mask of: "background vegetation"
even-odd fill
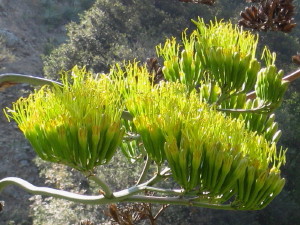
[[[91,6],[94,1],[95,0],[69,0],[65,1],[53,0],[40,0],[41,4],[43,19],[44,24],[48,26],[50,28],[54,28],[58,26],[63,25],[67,23],[71,20],[75,20],[74,21],[78,20],[78,13],[82,12],[82,11],[87,9]]]

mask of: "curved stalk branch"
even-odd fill
[[[39,187],[35,186],[24,180],[20,178],[12,177],[8,177],[0,180],[0,194],[5,187],[11,185],[15,185],[34,195],[41,195],[59,198],[75,202],[86,204],[108,204],[120,202],[133,202],[150,203],[179,205],[194,206],[210,208],[216,209],[231,210],[235,209],[229,204],[226,205],[214,204],[200,202],[198,197],[184,198],[180,197],[160,197],[154,196],[134,195],[145,190],[146,186],[142,185],[132,187],[128,189],[114,193],[114,198],[107,199],[104,195],[94,196],[88,196],[72,193],[65,191],[44,187]]]
[[[182,189],[166,189],[154,187],[146,186],[145,189],[147,191],[156,192],[169,195],[182,196],[182,195],[184,192],[184,190]]]
[[[170,170],[170,168],[165,168],[163,171],[159,172],[152,178],[146,182],[140,185],[148,186],[151,186],[156,183],[165,178],[169,177],[171,175]]]
[[[17,74],[13,73],[6,73],[4,74],[0,74],[0,87],[4,86],[7,84],[13,85],[15,84],[22,83],[26,83],[32,85],[57,85],[62,86],[62,84],[58,82],[52,80],[34,76],[30,75]]]
[[[145,181],[146,177],[147,177],[147,173],[149,169],[151,164],[151,160],[149,156],[147,154],[146,158],[147,156],[146,162],[144,166],[143,170],[136,184],[137,185],[138,185]]]
[[[103,194],[105,197],[106,198],[110,199],[114,197],[113,194],[112,190],[110,188],[107,183],[98,177],[94,174],[86,174],[88,179],[94,181],[96,183],[102,188]]]
[[[179,205],[192,206],[209,208],[214,209],[230,210],[234,210],[234,208],[229,204],[225,205],[200,202],[197,198],[192,198],[172,197],[164,197],[150,196],[134,195],[129,198],[125,200],[128,202],[134,202],[151,203],[162,204]]]
[[[17,186],[30,193],[36,195],[42,195],[59,198],[59,199],[63,199],[79,203],[88,204],[109,204],[118,202],[123,201],[132,195],[137,194],[145,190],[146,186],[136,186],[117,192],[113,193],[114,198],[106,198],[103,194],[96,196],[89,196],[73,193],[66,191],[45,187],[39,187],[35,186],[28,182],[20,178],[14,177],[8,177],[0,180],[0,194],[6,186],[14,185]]]
[[[86,196],[69,192],[61,190],[57,190],[52,188],[44,187],[37,187],[24,180],[20,178],[13,177],[9,177],[1,180],[0,181],[0,193],[2,192],[4,188],[8,186],[13,185],[17,186],[30,193],[36,195],[44,195],[58,198],[68,200],[79,203],[90,204],[95,204],[100,203],[104,204],[109,203],[109,200],[104,197],[103,195],[97,196]]]
[[[291,82],[299,78],[300,76],[300,69],[297,70],[288,75],[283,78],[284,81]]]

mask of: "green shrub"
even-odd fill
[[[44,74],[48,77],[57,78],[60,70],[70,70],[74,65],[85,66],[90,70],[97,72],[107,71],[112,64],[125,60],[131,60],[135,58],[140,61],[144,61],[148,57],[153,57],[155,54],[154,46],[163,41],[165,37],[173,35],[180,37],[182,30],[188,26],[191,26],[190,19],[202,15],[206,18],[213,18],[213,13],[205,6],[196,5],[193,7],[189,7],[178,2],[170,1],[141,1],[97,0],[92,7],[80,16],[80,23],[73,22],[67,25],[67,33],[68,37],[66,42],[60,46],[49,55],[44,57]]]

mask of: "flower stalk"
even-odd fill
[[[0,194],[5,187],[12,185],[17,186],[21,188],[29,193],[36,195],[40,195],[58,198],[78,203],[94,205],[107,204],[115,203],[120,202],[135,202],[154,203],[161,204],[182,205],[204,207],[208,208],[230,210],[235,210],[230,205],[226,205],[205,203],[200,202],[197,197],[186,198],[178,197],[161,197],[155,196],[135,195],[141,193],[147,190],[147,186],[137,186],[117,192],[113,193],[114,198],[107,198],[103,195],[95,196],[88,196],[55,189],[52,188],[40,187],[35,186],[24,180],[20,178],[12,177],[8,177],[0,180]],[[169,190],[166,190],[166,193],[169,193]],[[151,188],[148,190],[156,190]],[[159,191],[163,191],[160,188]]]

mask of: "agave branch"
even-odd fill
[[[145,191],[148,191],[160,193],[167,195],[166,194],[173,196],[182,196],[184,193],[185,192],[184,189],[167,189],[154,187],[148,186],[146,188],[145,186]]]
[[[15,185],[21,188],[30,193],[37,195],[44,195],[58,198],[80,203],[89,204],[105,204],[118,202],[122,201],[132,195],[137,194],[141,192],[147,191],[151,191],[168,193],[172,193],[173,195],[177,195],[183,191],[179,190],[172,190],[150,187],[154,184],[158,182],[166,176],[169,172],[169,168],[165,168],[161,173],[157,174],[148,181],[138,185],[129,188],[124,190],[112,193],[110,187],[100,179],[93,175],[88,177],[94,181],[102,187],[106,192],[98,196],[89,196],[77,194],[66,191],[45,187],[39,187],[35,186],[28,182],[20,178],[14,177],[8,177],[0,180],[0,194],[4,189],[4,188],[11,185]]]
[[[59,82],[54,81],[52,80],[34,76],[30,75],[19,74],[11,73],[0,74],[0,88],[13,85],[20,83],[26,83],[32,85],[56,85],[61,86],[63,85]]]
[[[166,167],[165,169],[158,173],[153,177],[149,180],[146,182],[142,184],[145,186],[151,186],[156,183],[163,179],[164,179],[170,176],[171,174],[170,172],[170,168]]]
[[[299,78],[300,76],[300,69],[298,69],[298,70],[284,77],[283,80],[290,82],[291,82]]]
[[[198,197],[182,198],[181,196],[175,197],[163,197],[153,196],[135,195],[148,189],[148,187],[145,185],[147,182],[143,184],[136,186],[114,193],[115,197],[111,198],[107,198],[103,195],[94,196],[90,196],[78,194],[56,189],[44,187],[39,187],[35,186],[28,182],[20,178],[12,177],[8,177],[0,180],[0,191],[3,191],[4,188],[8,186],[13,185],[17,186],[30,193],[36,195],[41,195],[59,198],[79,203],[95,205],[96,204],[108,204],[120,202],[136,202],[151,203],[179,205],[195,206],[202,207],[218,209],[229,210],[235,210],[230,204],[224,205],[217,204],[205,203],[199,201]],[[162,189],[149,188],[149,190],[157,190],[162,191]],[[166,193],[170,193],[170,190],[166,190]]]
[[[150,196],[146,196],[134,195],[125,200],[128,202],[134,202],[153,203],[161,204],[180,205],[191,206],[209,208],[213,209],[232,210],[236,210],[229,204],[225,205],[209,203],[204,202],[200,202],[196,196],[196,198],[192,198],[172,197],[164,197]]]
[[[102,188],[103,193],[104,197],[109,199],[114,197],[113,194],[112,190],[111,189],[106,182],[101,179],[94,174],[87,174],[88,179],[92,180],[96,183]]]

